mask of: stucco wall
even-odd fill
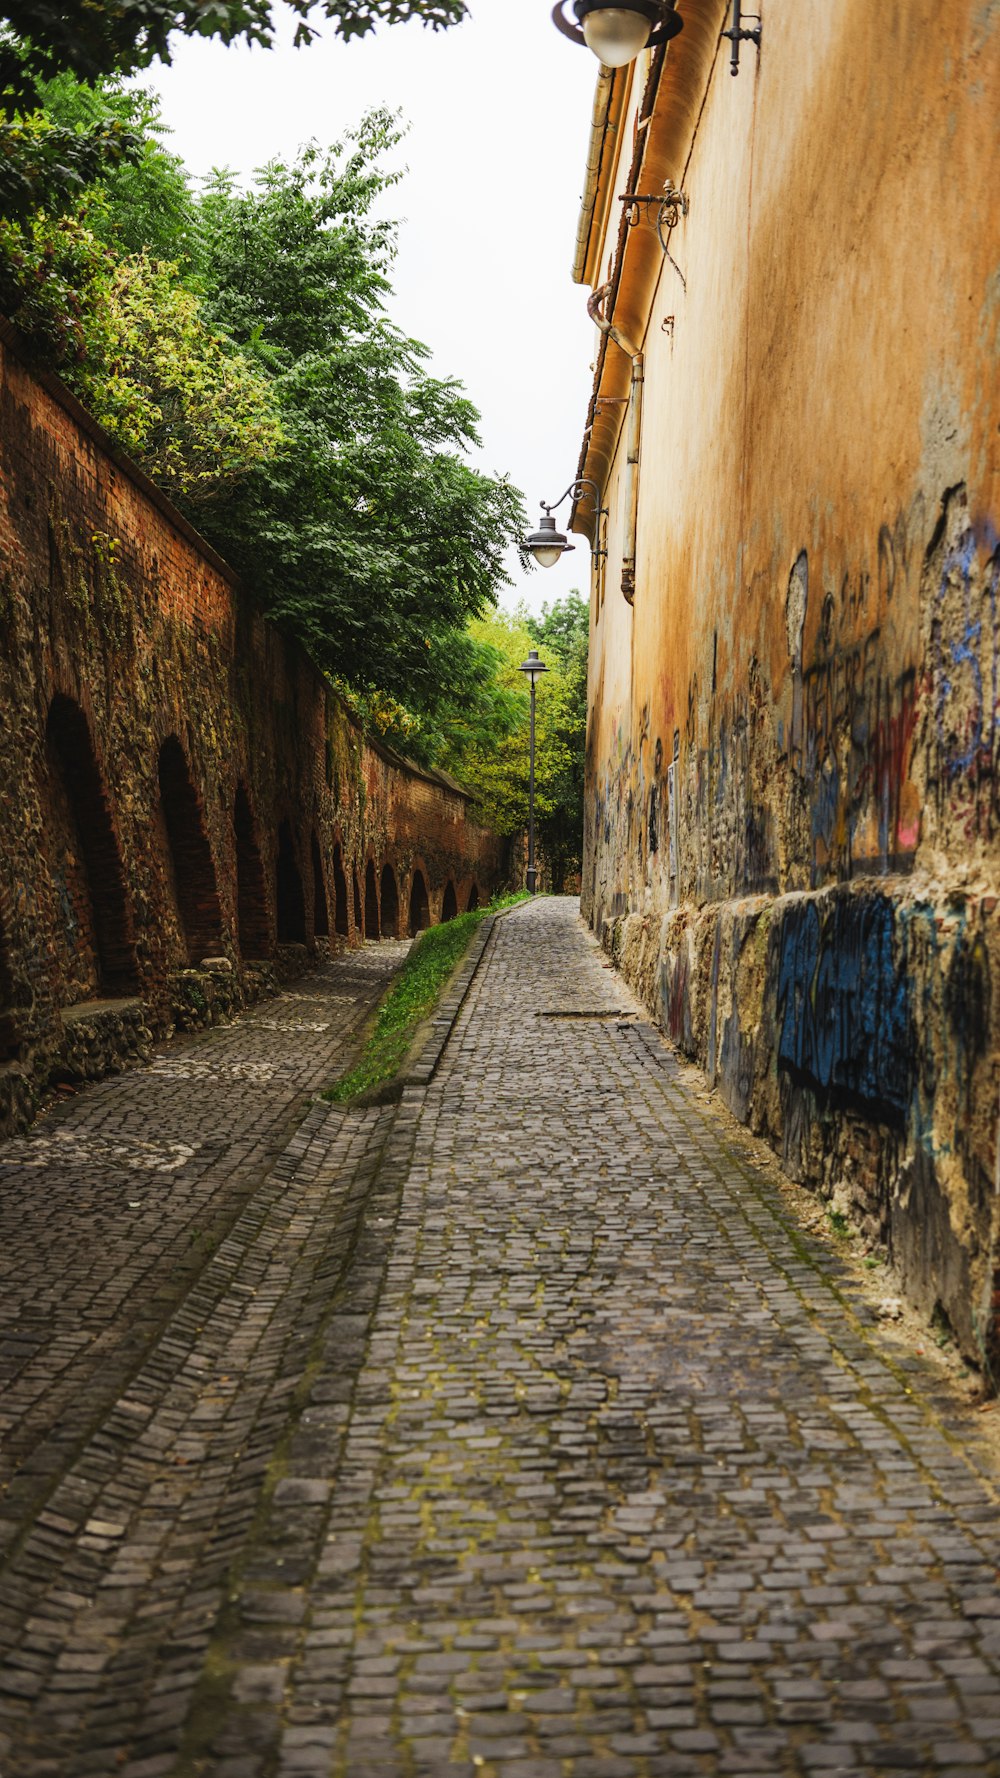
[[[635,607],[622,600],[624,441],[624,406],[594,408],[582,467],[604,484],[609,526],[605,600],[593,599],[585,906],[678,1041],[704,1065],[735,1111],[772,1140],[794,1176],[823,1187],[892,1247],[914,1299],[948,1318],[969,1353],[997,1365],[996,1026],[1000,672],[1000,404],[997,392],[1000,244],[993,199],[1000,173],[995,97],[1000,81],[1000,4],[764,0],[762,49],[744,48],[739,78],[730,79],[723,0],[684,0],[686,27],[651,80],[633,80],[628,148],[615,189],[650,191],[651,164],[682,188],[689,203],[645,287],[636,268],[653,235],[642,211],[624,237],[614,311],[646,351]],[[605,347],[597,394],[621,396],[625,355]],[[591,259],[607,276],[612,238]]]
[[[46,1080],[95,1072],[147,1051],[152,1035],[217,1016],[268,986],[274,967],[301,968],[322,945],[357,943],[397,924],[425,923],[492,891],[499,875],[496,839],[469,820],[466,794],[444,778],[422,772],[370,741],[304,656],[251,609],[227,568],[130,464],[112,454],[106,439],[59,384],[29,374],[8,331],[0,339],[0,998],[0,1131],[25,1120]]]

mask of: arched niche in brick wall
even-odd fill
[[[222,922],[215,869],[201,806],[179,738],[174,734],[165,740],[159,754],[158,777],[162,812],[170,853],[175,901],[190,961],[196,965],[207,956],[218,955],[222,941]]]
[[[475,911],[479,906],[479,896],[478,885],[474,882],[470,890],[467,905],[467,911]]]
[[[456,890],[453,883],[450,879],[445,888],[442,907],[442,922],[454,919],[457,915],[458,911]]]
[[[56,903],[56,939],[62,976],[61,993],[66,1004],[103,994],[115,996],[133,993],[138,985],[133,923],[112,815],[86,717],[78,704],[68,696],[56,695],[50,706],[46,728],[47,794],[45,798],[46,839]]]
[[[409,902],[409,915],[408,926],[410,937],[415,936],[430,925],[429,900],[425,881],[422,872],[418,869],[413,873]]]
[[[314,917],[313,930],[315,938],[328,937],[330,931],[327,899],[322,859],[318,838],[314,830],[311,836],[311,858],[313,877]]]
[[[306,943],[305,899],[301,873],[299,869],[290,822],[285,818],[279,826],[276,868],[276,898],[278,939],[279,943]]]
[[[234,826],[236,850],[239,945],[245,960],[264,960],[270,955],[272,947],[265,874],[255,826],[246,789],[242,783],[237,788],[234,806]]]
[[[366,871],[365,884],[364,929],[365,938],[378,939],[380,935],[378,890],[374,864],[369,860]]]
[[[4,929],[0,923],[0,1064],[18,1059],[20,1055],[19,1017],[14,1002],[14,986],[7,941]]]
[[[363,910],[360,881],[356,867],[353,871],[353,896],[355,929],[359,936],[364,936],[364,925]]]
[[[383,869],[381,878],[380,905],[381,912],[380,921],[381,936],[395,938],[399,936],[399,900],[398,889],[394,872],[390,865],[386,864]]]
[[[335,932],[341,936],[347,936],[349,932],[348,887],[342,859],[341,847],[338,842],[334,849],[333,860]]]

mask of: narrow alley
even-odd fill
[[[729,1142],[580,922],[575,901],[548,897],[496,920],[433,1079],[392,1106],[352,1112],[307,1097],[336,1072],[402,944],[351,954],[229,1028],[160,1052],[152,1067],[86,1091],[0,1152],[3,1177],[4,1567],[0,1580],[0,1768],[5,1778],[440,1778],[705,1778],[717,1774],[987,1774],[1000,1771],[1000,1473],[975,1414],[930,1364],[883,1330],[845,1261],[807,1232],[788,1195]]]

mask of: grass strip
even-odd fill
[[[529,898],[525,892],[494,898],[489,904],[422,932],[380,1003],[375,1023],[359,1062],[320,1095],[328,1101],[348,1103],[385,1085],[400,1070],[418,1028],[433,1012],[443,989],[467,949],[477,926],[489,915]]]

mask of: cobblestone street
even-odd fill
[[[1000,1476],[976,1417],[933,1367],[880,1325],[848,1263],[807,1232],[790,1199],[705,1110],[565,899],[544,899],[497,921],[433,1080],[392,1107],[350,1112],[307,1097],[341,1068],[363,1017],[405,946],[366,947],[233,1025],[162,1052],[153,1067],[87,1091],[0,1152],[5,1569],[0,1577],[0,1773],[11,1778],[439,1778],[705,1778],[717,1774],[995,1774],[1000,1772]]]

